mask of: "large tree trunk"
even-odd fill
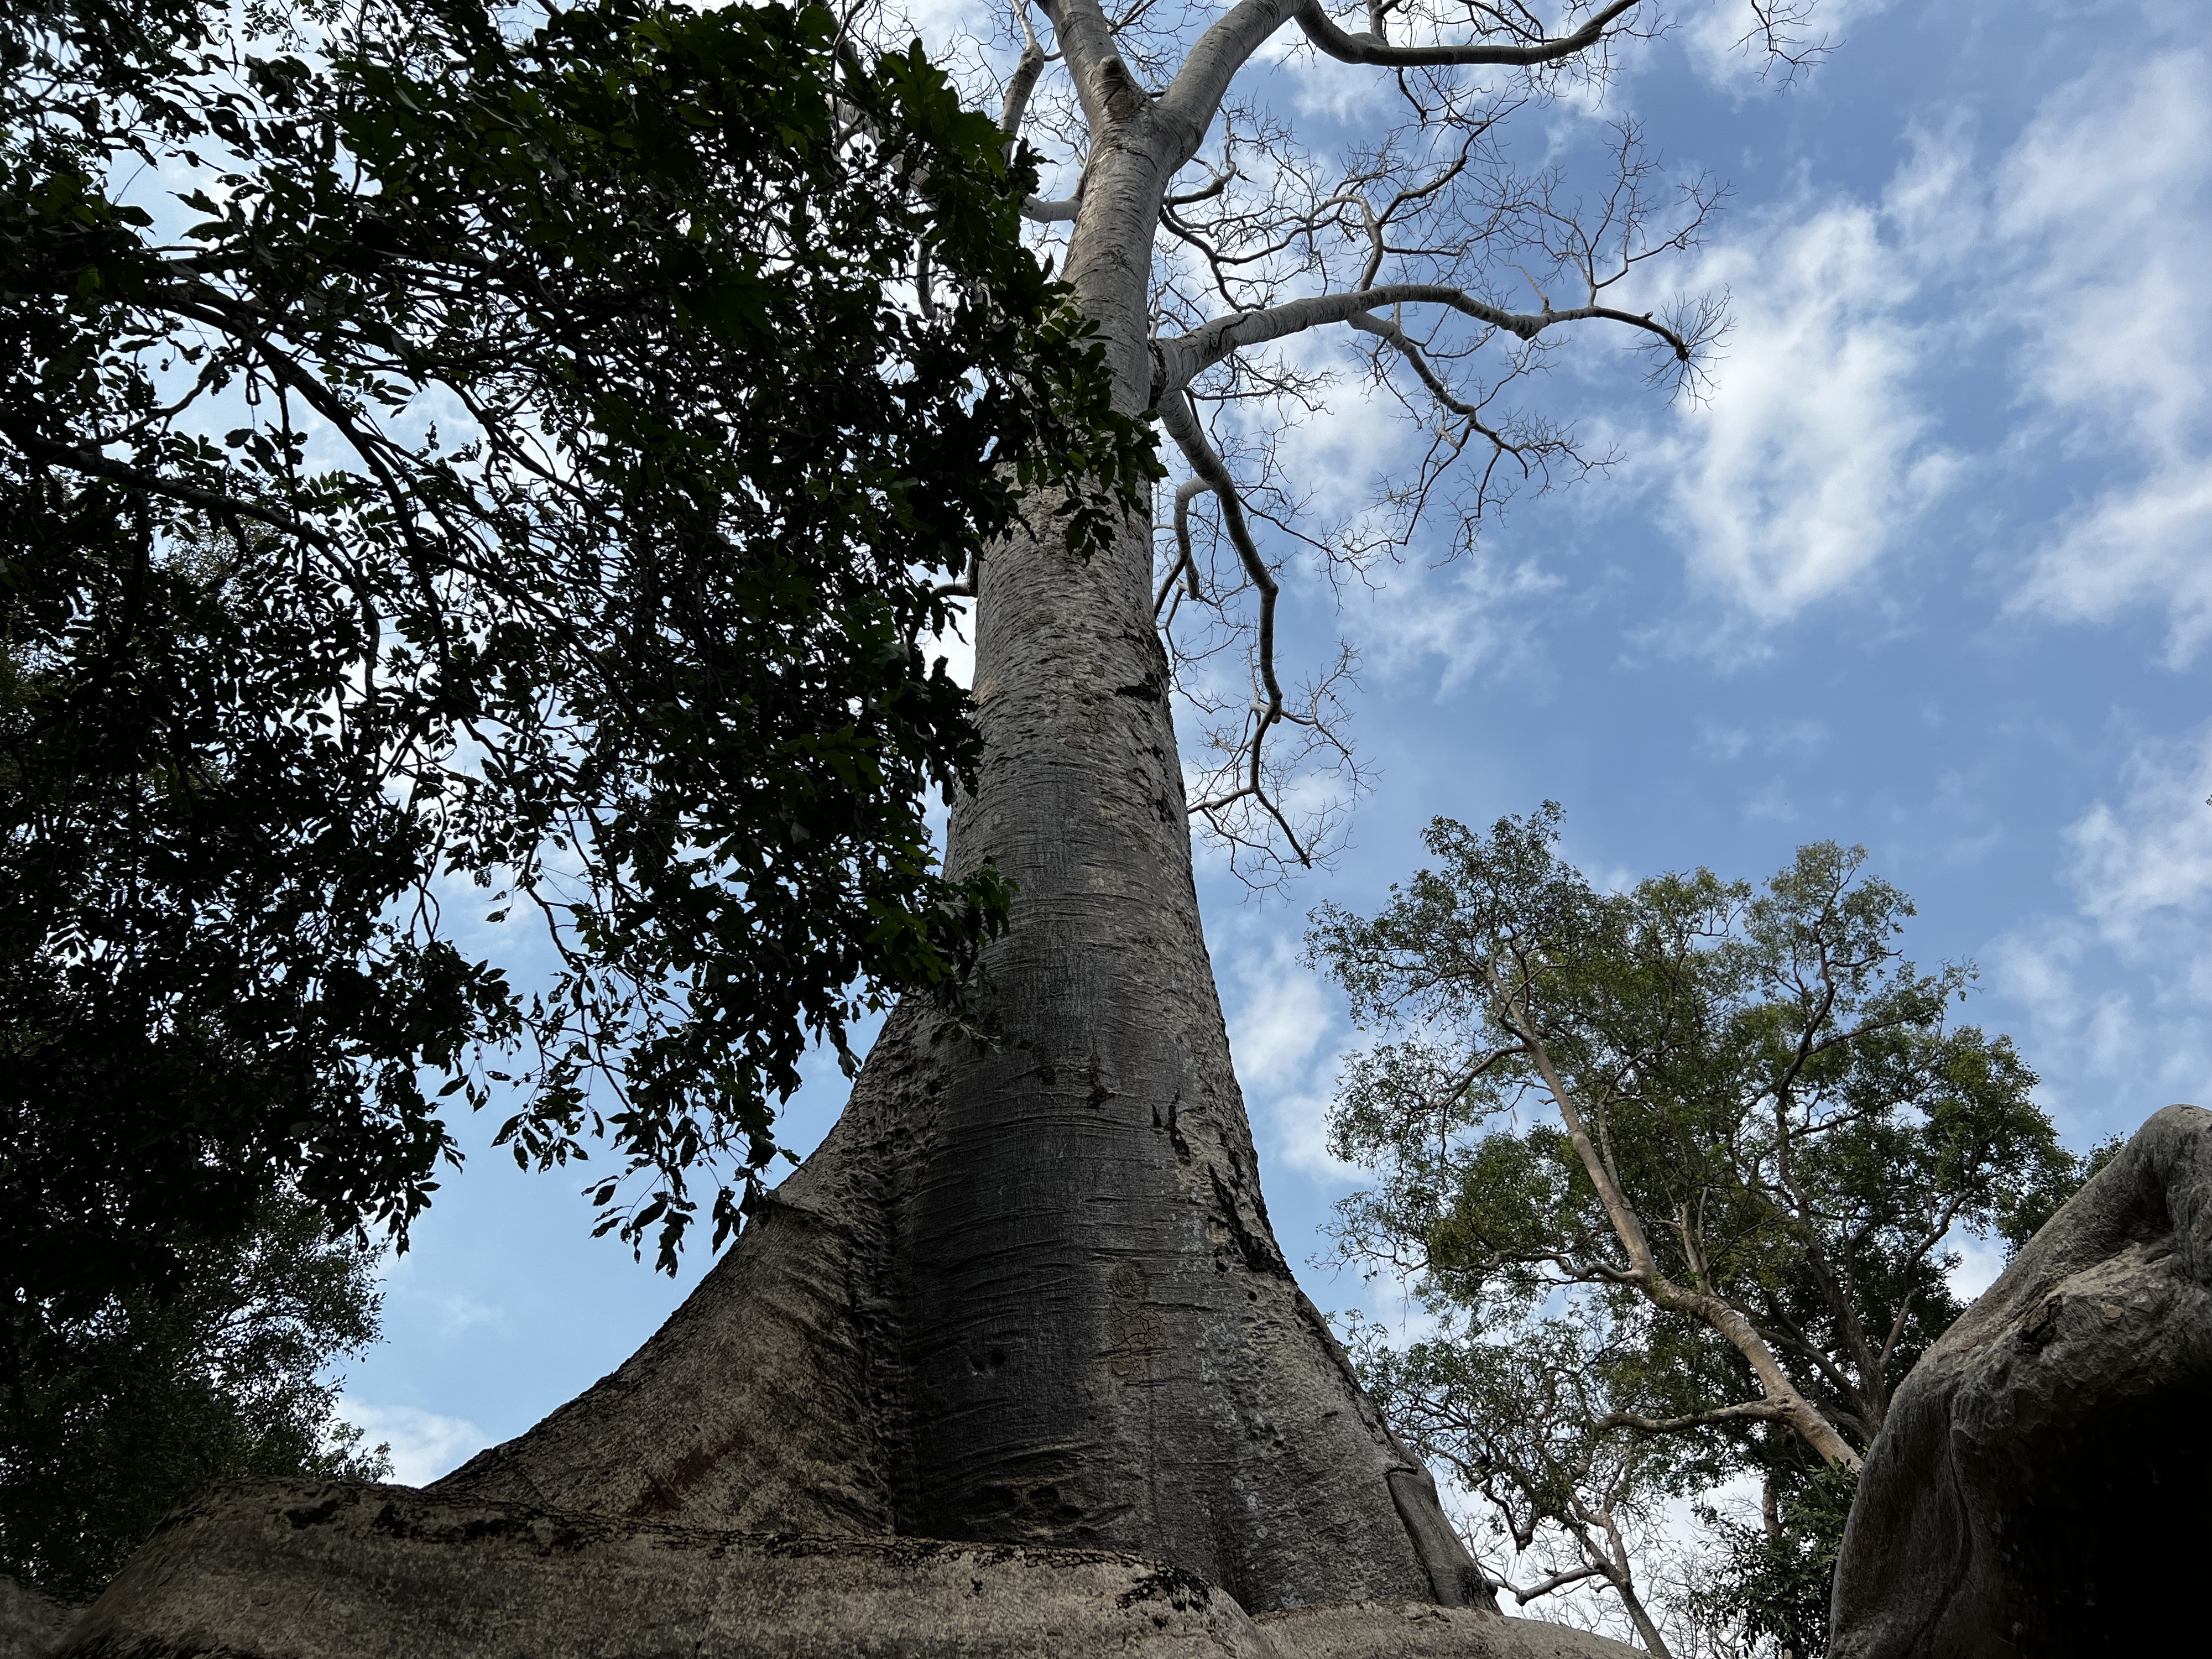
[[[1114,550],[1081,561],[1050,539],[1018,539],[982,561],[975,696],[988,748],[978,793],[955,811],[952,865],[992,857],[1018,884],[1012,931],[988,955],[989,1048],[936,1035],[929,1010],[905,1006],[887,1022],[836,1129],[667,1325],[623,1368],[520,1438],[482,1455],[441,1485],[474,1495],[720,1526],[1109,1547],[1154,1554],[1217,1583],[1251,1611],[1354,1599],[1490,1603],[1490,1594],[1440,1512],[1428,1474],[1383,1425],[1273,1238],[1199,918],[1164,656],[1151,618],[1149,526],[1133,522]],[[1143,408],[1150,388],[1145,307],[1158,166],[1139,144],[1095,157],[1068,274],[1103,334],[1125,407]]]
[[[1322,1601],[1488,1599],[1439,1511],[1428,1476],[1383,1426],[1273,1238],[1199,922],[1161,651],[1146,612],[1149,553],[1139,528],[1115,554],[1080,563],[1053,546],[1024,541],[985,562],[976,692],[990,746],[980,792],[957,817],[957,857],[990,853],[1019,884],[1016,927],[988,957],[990,1049],[935,1035],[929,1011],[904,1006],[887,1023],[835,1131],[663,1330],[621,1370],[526,1435],[479,1456],[441,1485],[472,1494],[706,1525],[1100,1546],[1152,1553],[1216,1582],[1253,1612]]]

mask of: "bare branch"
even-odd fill
[[[1607,1575],[1598,1566],[1586,1565],[1577,1568],[1557,1572],[1533,1585],[1524,1588],[1500,1580],[1498,1586],[1513,1594],[1518,1604],[1525,1607],[1529,1601],[1571,1584]]]
[[[1186,398],[1170,400],[1162,410],[1162,424],[1176,441],[1194,475],[1218,496],[1224,524],[1250,581],[1260,595],[1255,671],[1266,699],[1254,706],[1258,717],[1249,735],[1247,781],[1237,789],[1195,803],[1188,809],[1194,814],[1213,814],[1243,797],[1256,799],[1281,830],[1299,863],[1310,868],[1311,856],[1262,782],[1262,766],[1268,732],[1286,717],[1284,696],[1274,662],[1275,611],[1280,587],[1254,543],[1232,477],[1201,428],[1194,409]]]
[[[0,433],[36,461],[118,483],[130,489],[195,507],[222,519],[243,519],[266,525],[320,547],[331,546],[331,539],[319,529],[282,511],[247,500],[200,488],[142,471],[96,453],[43,439],[21,421],[0,418]]]
[[[1376,30],[1349,35],[1333,21],[1318,0],[1302,0],[1295,16],[1308,41],[1324,54],[1342,62],[1391,67],[1506,65],[1533,67],[1571,58],[1602,42],[1611,24],[1640,3],[1640,0],[1615,0],[1571,34],[1511,45],[1485,42],[1399,46],[1388,44]]]
[[[1316,295],[1219,319],[1159,345],[1167,380],[1158,391],[1163,393],[1185,386],[1192,376],[1237,351],[1330,324],[1349,322],[1355,314],[1393,306],[1428,304],[1442,306],[1528,341],[1559,323],[1609,319],[1650,333],[1665,343],[1680,361],[1688,362],[1693,354],[1693,342],[1651,316],[1595,305],[1525,313],[1510,312],[1475,298],[1455,286],[1425,283],[1394,283],[1354,292]]]
[[[1601,1432],[1622,1428],[1649,1435],[1670,1434],[1732,1422],[1750,1421],[1790,1422],[1791,1417],[1789,1407],[1771,1400],[1759,1400],[1660,1419],[1633,1413],[1613,1412],[1596,1419],[1593,1426]]]
[[[1214,174],[1207,185],[1195,191],[1178,193],[1170,192],[1164,199],[1164,205],[1170,208],[1186,206],[1218,198],[1237,175],[1234,165],[1231,164],[1219,173]]]
[[[1299,0],[1242,0],[1201,35],[1155,106],[1176,143],[1171,173],[1194,156],[1218,113],[1233,78],[1261,46],[1290,20]]]
[[[1133,120],[1152,105],[1152,100],[1139,86],[1114,42],[1114,29],[1096,0],[1039,0],[1040,7],[1054,25],[1054,33],[1072,71],[1076,93],[1093,132],[1100,132]]]
[[[1647,307],[1644,262],[1691,244],[1715,198],[1701,182],[1673,213],[1631,131],[1589,204],[1568,191],[1569,160],[1523,173],[1493,135],[1497,124],[1565,72],[1603,76],[1608,46],[1657,27],[1638,0],[1559,0],[1559,15],[1539,16],[1536,3],[1473,5],[1454,22],[1417,0],[1361,0],[1366,37],[1345,34],[1319,0],[1229,0],[1176,9],[1152,0],[1033,0],[1051,29],[1006,0],[989,39],[972,42],[977,81],[1056,170],[1023,213],[1109,331],[1146,334],[1153,374],[1124,391],[1200,439],[1190,477],[1155,526],[1154,610],[1213,775],[1190,789],[1206,828],[1231,848],[1291,868],[1314,861],[1321,842],[1304,805],[1315,769],[1358,775],[1323,703],[1351,671],[1349,653],[1311,686],[1282,661],[1274,617],[1286,556],[1303,557],[1339,592],[1448,513],[1453,556],[1469,549],[1490,508],[1608,464],[1522,397],[1569,323],[1612,321],[1650,348],[1656,376],[1686,386],[1720,319],[1711,309]],[[1289,111],[1238,83],[1257,54],[1304,43],[1391,76],[1408,112],[1328,158],[1310,153]],[[1325,408],[1346,374],[1368,375],[1413,419],[1411,461],[1355,504],[1297,473],[1279,434]],[[1285,343],[1337,323],[1369,337],[1335,353]],[[1212,411],[1234,401],[1259,415],[1217,421]],[[1250,669],[1249,693],[1227,670],[1232,652]],[[1142,377],[1136,337],[1122,362]]]
[[[1182,482],[1176,496],[1173,521],[1179,556],[1167,573],[1157,594],[1154,609],[1155,618],[1167,621],[1161,614],[1175,589],[1178,575],[1187,579],[1187,595],[1194,600],[1203,598],[1189,526],[1189,505],[1193,498],[1213,488],[1204,479],[1195,476]]]
[[[1785,85],[1826,58],[1832,46],[1826,36],[1812,37],[1806,32],[1815,9],[1811,0],[1748,0],[1756,26],[1736,42],[1738,50],[1751,50],[1755,45],[1767,58],[1761,70],[1762,79],[1779,73],[1780,82]]]
[[[1487,439],[1498,452],[1520,459],[1523,453],[1522,447],[1515,444],[1482,420],[1482,410],[1455,397],[1433,369],[1422,351],[1395,323],[1358,311],[1345,319],[1356,330],[1375,335],[1389,343],[1407,362],[1440,404],[1468,422],[1472,431]],[[1528,469],[1523,461],[1524,475]]]
[[[1014,15],[1024,38],[1024,48],[1006,88],[1000,119],[1000,129],[1006,135],[1006,158],[1012,161],[1036,85],[1049,59],[1030,21],[1026,0],[1015,0]]]

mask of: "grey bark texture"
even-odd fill
[[[1972,1309],[1938,1340],[1908,1376],[1869,1455],[1842,1548],[1832,1603],[1832,1659],[2014,1659],[2199,1650],[2202,1609],[2177,1604],[2158,1571],[2160,1560],[2203,1565],[2212,1550],[2212,1112],[2181,1104],[2163,1109],[2037,1234]],[[2173,1645],[2181,1624],[2198,1630],[2195,1643]]]
[[[82,1610],[32,1590],[9,1577],[0,1575],[0,1659],[42,1659],[57,1647]]]
[[[440,1485],[454,1494],[718,1528],[904,1535],[1118,1549],[1159,1557],[1218,1584],[1250,1611],[1356,1600],[1488,1602],[1491,1595],[1443,1516],[1427,1472],[1384,1426],[1273,1238],[1198,916],[1163,653],[1149,618],[1150,540],[1138,526],[1115,552],[1080,562],[1045,540],[999,548],[983,562],[975,696],[989,745],[979,793],[956,814],[954,860],[989,854],[1019,884],[1017,925],[989,956],[991,1048],[935,1038],[927,1011],[902,1007],[886,1024],[836,1130],[661,1332],[619,1370],[523,1437],[482,1455]]]
[[[1213,1586],[1160,1562],[1124,1553],[886,1538],[775,1536],[575,1515],[394,1487],[331,1483],[218,1489],[173,1516],[73,1630],[55,1659],[955,1659],[1115,1655],[1133,1659],[1361,1659],[1389,1654],[1457,1659],[1633,1659],[1632,1649],[1474,1609],[1376,1606],[1308,1610],[1257,1623]]]
[[[970,1658],[1054,1654],[1119,1654],[1143,1659],[1276,1659],[1241,1610],[1207,1584],[1153,1561],[1107,1553],[880,1539],[776,1537],[624,1522],[438,1497],[400,1488],[331,1485],[218,1491],[172,1517],[76,1627],[63,1652],[71,1659],[174,1659],[218,1653],[227,1659],[885,1659],[921,1651]]]

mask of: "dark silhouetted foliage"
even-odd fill
[[[380,1300],[370,1254],[349,1239],[331,1240],[317,1208],[273,1195],[258,1206],[246,1233],[225,1244],[187,1246],[173,1289],[117,1296],[82,1317],[15,1322],[8,1348],[11,1370],[0,1382],[0,1570],[64,1601],[89,1600],[170,1509],[216,1480],[332,1475],[374,1480],[389,1472],[380,1450],[363,1451],[359,1433],[335,1419],[338,1385],[326,1370],[332,1359],[361,1350],[377,1337]]]
[[[975,550],[1048,499],[1080,551],[1155,467],[1145,429],[1110,410],[1103,367],[1017,233],[1030,172],[915,50],[862,64],[819,7],[690,9],[630,0],[511,12],[473,0],[229,8],[195,0],[27,0],[0,26],[0,1226],[16,1306],[88,1317],[119,1289],[168,1282],[185,1243],[236,1237],[279,1176],[337,1228],[405,1230],[456,1153],[447,1112],[512,1087],[502,1142],[540,1167],[611,1144],[599,1219],[668,1265],[696,1215],[726,1237],[775,1152],[774,1114],[805,1050],[904,990],[936,994],[957,1022],[977,950],[1005,921],[1011,892],[994,870],[945,881],[924,819],[929,792],[963,787],[979,759],[964,693],[925,652]],[[495,923],[513,909],[550,933],[556,960],[535,994],[518,991]]]

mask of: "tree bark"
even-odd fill
[[[1133,521],[1111,550],[1079,560],[1048,537],[990,549],[980,565],[975,700],[988,747],[978,792],[955,810],[950,861],[956,872],[988,854],[1018,884],[1012,929],[987,956],[988,1049],[935,1035],[930,1011],[905,1005],[889,1019],[836,1128],[664,1328],[622,1369],[519,1439],[486,1452],[440,1484],[455,1492],[714,1526],[1103,1547],[1152,1553],[1218,1583],[1251,1612],[1350,1600],[1496,1604],[1443,1515],[1429,1474],[1384,1425],[1273,1237],[1198,913],[1164,653],[1152,623],[1150,526]],[[1152,391],[1145,306],[1162,148],[1107,131],[1093,158],[1067,273],[1103,335],[1125,407],[1143,409]]]

